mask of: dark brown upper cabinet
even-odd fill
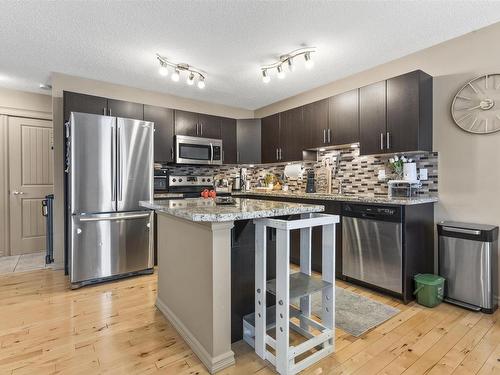
[[[358,88],[350,91],[331,97],[329,101],[329,126],[327,132],[327,142],[331,145],[342,145],[359,142],[359,110],[358,101],[359,97],[358,92],[359,92]]]
[[[281,113],[279,154],[278,157],[279,161],[298,161],[303,159],[302,151],[306,148],[309,143],[310,131],[304,126],[303,111],[303,107],[298,107]]]
[[[237,128],[235,119],[227,118],[221,118],[220,127],[222,143],[223,146],[222,159],[223,164],[235,164],[238,162],[237,157]]]
[[[197,113],[187,111],[175,110],[175,134],[178,135],[195,136],[199,137],[221,139],[221,119],[220,117]]]
[[[199,137],[219,139],[221,138],[221,117],[203,114],[199,114]]]
[[[198,117],[197,113],[179,110],[174,110],[175,126],[175,135],[198,136],[199,128]]]
[[[65,122],[69,121],[70,113],[73,112],[78,112],[94,114],[99,115],[107,115],[107,98],[83,94],[65,91],[63,94],[64,120]]]
[[[108,99],[107,103],[108,113],[109,116],[113,116],[134,119],[143,120],[144,112],[144,104],[130,102],[119,100],[112,99]]]
[[[308,104],[303,106],[303,120],[304,128],[308,130],[309,134],[306,148],[315,148],[325,146],[327,143],[327,132],[329,127],[329,123],[328,119],[329,115],[329,98]]]
[[[155,129],[154,136],[154,158],[155,162],[167,163],[174,161],[174,151],[173,147],[174,131],[174,112],[172,109],[148,105],[144,105],[144,120],[154,122]]]
[[[422,71],[418,70],[361,88],[360,93],[360,155],[420,151],[432,151],[432,77]]]
[[[428,151],[432,151],[432,77],[422,71],[418,70],[396,77],[387,80],[387,115],[386,148],[387,152]]]
[[[279,162],[280,132],[280,114],[278,113],[262,118],[261,127],[261,162],[266,163]]]
[[[386,81],[382,81],[360,88],[359,91],[359,113],[360,135],[360,155],[380,154],[385,152],[386,115]]]

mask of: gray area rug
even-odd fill
[[[344,288],[336,287],[336,315],[335,317],[336,327],[354,336],[358,337],[369,330],[381,324],[394,316],[401,311],[393,307],[346,290]],[[312,313],[316,316],[320,318],[322,305],[321,300],[322,296],[320,292],[312,295]],[[298,300],[291,303],[298,305]]]

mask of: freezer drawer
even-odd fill
[[[403,282],[402,259],[402,224],[398,222],[391,222],[350,217],[344,216],[342,220],[342,265],[343,275],[364,282],[398,293],[402,293]]]
[[[85,283],[89,281],[153,268],[152,225],[152,211],[133,212],[72,216],[71,241],[70,279],[71,283]]]

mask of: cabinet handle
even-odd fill
[[[331,141],[331,130],[332,129],[328,128],[328,143],[332,142]]]
[[[323,129],[323,143],[326,143],[326,129]]]
[[[240,153],[238,150],[237,155],[237,163],[241,162],[240,161]]]
[[[383,133],[380,133],[380,149],[383,150],[384,148],[384,137]]]
[[[199,129],[198,131],[199,125],[197,122],[196,127],[196,135],[199,135]]]
[[[109,110],[109,116],[112,116],[112,111],[110,107]]]
[[[386,136],[387,149],[390,149],[391,148],[390,143],[390,132],[388,132],[387,131]]]
[[[200,126],[200,134],[202,137],[203,133],[203,123],[201,123]]]
[[[103,107],[103,115],[106,115],[106,112],[107,108],[105,107]]]
[[[283,149],[279,148],[279,160],[282,160],[282,150]]]
[[[174,154],[173,147],[171,147],[171,159],[173,162],[174,158]]]
[[[224,150],[222,150],[222,161],[224,162],[225,161],[225,157]]]
[[[276,150],[276,160],[279,160],[279,151],[277,147]]]

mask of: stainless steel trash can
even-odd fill
[[[445,301],[473,310],[492,313],[497,309],[499,259],[498,254],[498,226],[445,221],[438,224],[439,241],[438,245],[439,261],[439,275],[445,278]]]

